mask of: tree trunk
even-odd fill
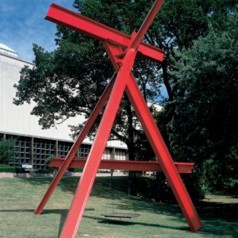
[[[128,180],[128,194],[134,196],[138,195],[137,194],[136,181],[136,172],[132,171],[129,171]],[[135,147],[133,141],[132,139],[130,143],[127,143],[128,150],[128,154],[129,160],[135,160]]]
[[[128,177],[128,194],[132,196],[137,196],[137,192],[136,181],[136,172],[133,171],[132,173],[130,170]]]
[[[135,141],[134,137],[133,118],[133,114],[132,110],[131,105],[127,96],[125,96],[126,102],[126,109],[128,117],[128,138],[127,142],[128,152],[128,159],[134,161],[135,159]],[[138,195],[137,194],[136,183],[136,172],[129,172],[128,181],[128,194],[134,196]]]
[[[165,178],[164,174],[160,172],[156,172],[154,184],[153,189],[153,199],[154,197],[155,201],[160,202],[164,200],[165,194]]]

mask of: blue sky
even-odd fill
[[[74,0],[0,0],[0,42],[6,45],[15,50],[18,54],[20,58],[31,62],[34,58],[34,55],[32,51],[32,44],[35,43],[50,51],[55,48],[54,37],[56,30],[56,26],[55,24],[44,19],[47,12],[51,3],[56,3],[69,9],[76,11],[77,10],[72,7]]]

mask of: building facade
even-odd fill
[[[34,104],[26,104],[19,106],[13,105],[13,98],[15,97],[16,91],[13,84],[17,84],[20,78],[20,71],[24,66],[33,67],[32,63],[19,59],[17,53],[6,45],[0,43],[0,140],[13,139],[14,143],[15,155],[12,164],[20,167],[23,165],[32,165],[33,169],[45,169],[49,160],[53,157],[65,157],[73,144],[73,140],[70,136],[71,131],[69,125],[77,126],[77,125],[85,120],[83,116],[74,117],[57,126],[46,130],[41,128],[38,123],[38,118],[30,113]],[[126,155],[127,149],[125,144],[119,141],[109,141],[103,156],[103,159],[126,159]],[[86,138],[77,153],[77,157],[83,158],[87,158],[89,152],[92,144],[89,138]]]

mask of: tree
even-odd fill
[[[197,162],[200,178],[206,182],[210,189],[223,191],[226,190],[234,193],[237,189],[238,185],[238,168],[237,164],[238,160],[238,124],[237,126],[238,117],[237,113],[238,107],[238,41],[238,18],[237,11],[232,11],[226,18],[223,24],[224,28],[210,26],[208,34],[204,37],[200,37],[196,40],[191,48],[180,51],[176,55],[181,59],[175,64],[177,69],[172,75],[176,77],[178,90],[176,97],[176,111],[171,129],[171,138],[174,153],[179,157],[189,158]]]
[[[13,161],[14,161],[15,153],[14,147],[15,143],[15,140],[11,139],[0,139],[0,164],[8,164]]]

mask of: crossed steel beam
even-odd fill
[[[99,169],[109,169],[113,170],[132,171],[144,171],[144,172],[148,171],[163,172],[159,162],[157,161],[141,161],[119,160],[101,160],[99,167]],[[179,173],[190,174],[192,173],[192,168],[193,170],[194,163],[176,162],[174,162],[176,168]],[[71,162],[69,166],[69,168],[84,168],[85,164],[86,164],[87,158],[74,158]],[[56,167],[60,168],[64,162],[66,158],[55,158],[50,162],[49,167]]]
[[[65,26],[78,32],[83,33],[101,41],[109,40],[115,43],[120,46],[124,49],[127,49],[131,36],[128,35],[112,28],[77,13],[71,11],[60,6],[56,4],[52,4],[47,14],[46,19],[50,21],[54,22],[60,25]],[[154,61],[162,61],[164,56],[164,52],[160,49],[148,44],[144,43],[140,43],[138,49],[138,53]]]
[[[129,36],[83,16],[72,12],[55,4],[51,5],[46,18],[56,23],[73,29],[103,41],[106,50],[115,69],[115,72],[110,82],[88,120],[65,159],[61,163],[58,171],[42,200],[36,210],[34,214],[40,214],[66,170],[70,166],[79,147],[93,125],[98,115],[106,103],[106,107],[102,118],[93,144],[88,157],[85,163],[83,173],[78,185],[67,217],[60,236],[62,238],[75,238],[85,210],[96,175],[98,169],[100,165],[102,156],[124,93],[126,93],[131,103],[151,145],[154,151],[162,170],[164,173],[191,230],[195,232],[201,227],[201,221],[180,176],[175,164],[165,144],[163,139],[142,95],[135,79],[131,71],[133,67],[136,55],[139,53],[146,57],[156,61],[163,61],[163,51],[147,44],[141,42],[149,27],[153,21],[163,2],[162,0],[156,0],[138,32],[134,32]]]

